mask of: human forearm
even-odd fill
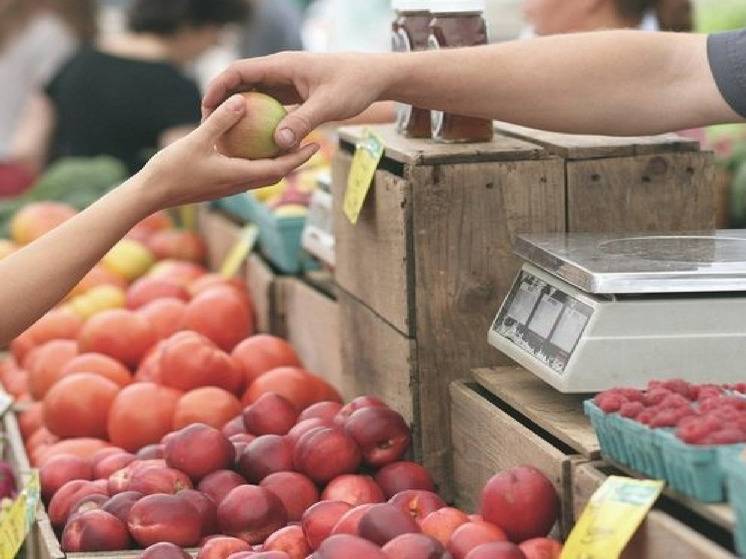
[[[706,36],[696,35],[617,31],[558,36],[469,49],[424,52],[411,55],[391,55],[385,65],[380,62],[386,87],[381,96],[426,107],[507,121],[527,126],[564,132],[617,135],[638,135],[665,132],[716,123],[740,120],[722,98],[713,79],[707,58]]]

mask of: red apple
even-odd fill
[[[521,543],[519,547],[526,557],[526,559],[560,559],[563,547],[559,541],[549,538],[535,538],[527,540]]]
[[[168,542],[185,547],[195,546],[200,540],[202,528],[202,519],[198,510],[187,500],[177,495],[163,494],[154,494],[145,496],[134,504],[131,509],[128,520],[128,527],[133,537],[140,546],[146,547],[162,541]]]
[[[518,546],[510,542],[494,542],[479,545],[467,554],[465,559],[526,559],[525,555]]]
[[[383,491],[386,498],[390,498],[402,491],[413,489],[435,492],[435,486],[431,476],[427,469],[420,465],[413,462],[405,461],[399,461],[387,465],[380,469],[375,477],[376,481]]]
[[[245,552],[249,552],[253,551],[252,546],[240,539],[232,537],[222,536],[210,538],[203,544],[197,556],[197,559],[226,559],[234,553]]]
[[[196,423],[187,426],[173,433],[166,438],[164,453],[164,457],[168,466],[183,471],[193,480],[197,482],[209,474],[219,470],[229,468],[235,461],[235,451],[233,446],[226,436],[217,429],[201,423]]]
[[[39,474],[42,491],[42,495],[45,500],[49,500],[59,489],[69,481],[78,480],[92,480],[93,473],[90,461],[68,454],[62,454],[49,459],[41,468]]]
[[[318,549],[321,544],[331,533],[333,528],[344,514],[352,508],[348,503],[333,501],[321,501],[308,508],[302,517],[301,524],[303,531],[312,550]]]
[[[507,537],[503,530],[496,526],[487,522],[482,521],[480,522],[469,522],[462,525],[454,531],[448,544],[448,550],[452,555],[454,559],[465,559],[468,554],[474,549],[482,544],[507,541]]]
[[[412,516],[393,505],[388,503],[374,505],[364,514],[360,520],[358,529],[360,536],[380,546],[384,545],[398,536],[408,533],[419,533],[420,529]]]
[[[287,524],[287,513],[281,500],[271,492],[264,488],[252,485],[243,485],[234,489],[223,499],[218,507],[218,521],[221,532],[242,539],[251,544],[262,543],[270,534]]]
[[[283,503],[287,512],[289,521],[300,521],[305,511],[319,500],[319,492],[314,483],[307,477],[302,474],[294,472],[277,472],[266,477],[261,481],[260,486],[274,493]]]
[[[335,423],[341,427],[343,427],[349,417],[356,411],[360,409],[371,407],[388,408],[388,406],[380,399],[374,396],[366,395],[368,396],[360,396],[356,398],[349,403],[342,407],[335,418]]]
[[[277,435],[262,435],[247,445],[239,457],[237,469],[250,483],[259,483],[270,474],[285,471],[293,470],[293,458],[292,447],[284,437]]]
[[[102,510],[115,516],[121,521],[126,524],[129,516],[129,513],[133,505],[144,496],[143,494],[131,491],[127,491],[115,495],[109,498],[109,500],[102,505]]]
[[[345,430],[361,448],[365,462],[373,467],[380,467],[399,460],[406,451],[410,442],[410,430],[402,416],[390,408],[372,407],[356,410],[345,423]]]
[[[208,475],[199,482],[197,489],[208,496],[218,505],[229,492],[236,487],[246,484],[246,479],[234,471],[228,470],[219,470]]]
[[[359,536],[359,523],[362,516],[376,503],[370,503],[357,506],[344,514],[334,526],[332,530],[332,535],[341,534],[347,534]]]
[[[297,424],[308,419],[317,418],[331,424],[343,407],[341,403],[330,401],[323,401],[312,405],[305,409],[298,417]]]
[[[195,507],[200,514],[202,526],[202,530],[201,534],[203,537],[217,533],[217,506],[213,500],[205,494],[196,490],[189,489],[181,491],[176,495],[186,500]]]
[[[443,546],[447,546],[453,532],[461,525],[469,522],[469,517],[463,512],[458,509],[449,507],[445,507],[432,512],[423,519],[420,523],[423,532],[439,541]]]
[[[246,408],[243,413],[244,424],[247,432],[256,435],[265,435],[269,434],[284,435],[294,426],[298,418],[298,414],[294,405],[283,397],[271,392],[267,392],[261,396],[251,405]]]
[[[422,534],[409,533],[400,535],[387,543],[382,549],[389,559],[450,559],[450,556],[442,545],[432,537]]]
[[[130,538],[125,525],[118,519],[112,515],[101,510],[91,510],[77,515],[66,525],[62,535],[61,544],[61,549],[66,552],[81,552],[116,551],[128,549],[130,545]]]
[[[354,473],[359,467],[361,460],[361,450],[352,438],[339,428],[318,428],[304,434],[296,445],[293,456],[293,462],[296,470],[306,475],[318,483],[325,483],[342,474]]]
[[[274,551],[280,551],[285,552],[290,559],[303,559],[312,552],[311,551],[302,529],[299,525],[288,526],[277,531],[270,535],[266,540],[263,547],[263,552]]]
[[[316,559],[388,559],[387,555],[376,546],[369,541],[352,535],[341,534],[330,537],[323,542],[316,553],[312,557]]]
[[[191,559],[190,555],[180,547],[168,542],[160,542],[150,546],[141,553],[138,557],[138,559]]]
[[[418,522],[423,521],[429,514],[442,508],[446,507],[446,503],[436,494],[430,491],[414,490],[406,490],[397,494],[390,499],[389,503],[409,514]]]
[[[489,480],[482,491],[481,504],[481,513],[485,520],[501,527],[512,542],[521,542],[533,538],[546,536],[558,518],[559,500],[557,493],[552,483],[541,471],[529,466],[522,466],[499,473]]]

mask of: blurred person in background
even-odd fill
[[[524,14],[532,29],[523,36],[531,36],[532,33],[539,36],[611,29],[634,28],[651,31],[691,31],[693,27],[691,0],[524,0]]]
[[[49,82],[42,98],[25,112],[12,147],[13,155],[34,170],[42,169],[47,163],[63,157],[87,157],[109,155],[123,161],[133,173],[142,166],[153,151],[185,135],[200,122],[200,93],[194,80],[185,75],[183,68],[215,44],[226,25],[246,21],[248,8],[244,0],[133,0],[127,13],[127,33],[101,38],[97,44],[82,47]]]
[[[303,46],[301,35],[302,17],[302,11],[296,0],[252,0],[253,14],[250,23],[242,28],[238,48],[241,58],[247,58],[267,55],[289,50],[302,50]]]
[[[7,159],[11,141],[19,120],[19,116],[28,102],[58,70],[65,61],[73,54],[79,43],[93,41],[96,31],[96,0],[59,0],[54,2],[41,0],[0,0],[0,82],[4,85],[0,89],[0,161]]]

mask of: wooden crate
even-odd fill
[[[715,227],[720,211],[716,198],[720,198],[711,153],[699,151],[699,142],[673,134],[636,138],[572,135],[547,132],[499,122],[496,129],[502,133],[540,145],[549,152],[562,158],[565,166],[567,201],[567,227],[570,232],[605,232],[678,231],[708,229]]]
[[[663,557],[670,557],[678,559],[731,559],[737,557],[732,552],[714,541],[700,531],[703,527],[707,530],[707,523],[696,513],[684,507],[668,504],[664,497],[648,515],[622,554],[622,559],[657,559]],[[609,467],[602,463],[591,462],[576,465],[572,472],[573,499],[572,506],[574,518],[577,520],[594,492],[606,479]],[[732,548],[732,543],[724,542]],[[716,528],[714,532],[722,532]],[[725,539],[731,539],[726,534]]]
[[[473,367],[508,362],[506,358],[486,344],[486,333],[502,298],[507,294],[519,264],[511,253],[512,239],[517,232],[548,232],[565,230],[563,163],[534,144],[499,136],[491,143],[471,145],[443,145],[398,137],[390,126],[376,127],[387,149],[357,224],[353,226],[340,211],[354,144],[361,134],[359,127],[341,130],[341,146],[333,165],[334,220],[337,262],[335,277],[340,293],[343,340],[343,368],[355,373],[357,389],[377,390],[380,395],[389,395],[414,422],[416,453],[434,474],[448,496],[450,430],[448,384]]]
[[[341,358],[341,344],[339,307],[336,300],[313,286],[299,279],[289,279],[283,286],[283,306],[285,310],[285,321],[287,338],[296,350],[301,361],[307,369],[322,376],[340,391],[345,399],[351,399],[355,394],[348,379],[343,373]]]
[[[531,465],[541,470],[554,484],[562,503],[559,525],[559,533],[566,536],[572,525],[572,511],[570,506],[572,461],[576,458],[573,450],[533,430],[532,426],[522,422],[522,418],[493,397],[476,383],[456,381],[450,386],[452,415],[451,424],[453,443],[453,468],[456,505],[468,511],[478,510],[480,492],[489,478],[504,469],[524,465]]]

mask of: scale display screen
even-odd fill
[[[562,375],[593,313],[592,307],[578,300],[541,279],[525,271],[521,271],[492,327],[493,331],[509,340],[558,373]]]

